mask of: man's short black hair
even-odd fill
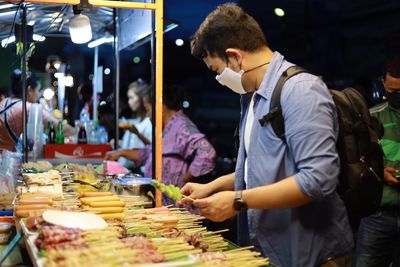
[[[207,16],[191,39],[191,49],[192,55],[198,58],[203,58],[208,55],[213,56],[217,56],[220,58],[225,58],[225,50],[228,48],[235,48],[250,52],[254,52],[267,45],[267,44],[264,34],[255,19],[245,12],[240,7],[233,3],[227,3],[219,6]]]
[[[385,75],[386,73],[393,77],[398,78],[400,78],[400,56],[393,56],[395,57],[390,57],[387,61],[385,67]]]

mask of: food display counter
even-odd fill
[[[259,253],[251,250],[251,247],[239,248],[224,239],[221,234],[228,230],[210,231],[202,226],[203,217],[191,213],[182,207],[168,206],[153,208],[154,190],[132,190],[122,193],[117,190],[111,190],[114,185],[121,186],[121,182],[129,178],[131,188],[144,183],[149,178],[113,176],[95,173],[97,166],[72,164],[62,164],[49,168],[51,164],[42,162],[38,165],[31,164],[22,175],[22,183],[18,188],[13,207],[19,232],[34,266],[92,266],[96,265],[107,266],[211,266],[268,266],[268,259],[261,257]],[[167,186],[159,182],[150,183],[177,200],[182,196],[174,186]],[[103,186],[95,188],[90,185],[103,184]],[[78,183],[77,180],[86,181],[86,184]],[[134,184],[135,179],[141,182]],[[128,185],[123,183],[124,188]]]

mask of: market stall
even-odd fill
[[[13,245],[22,238],[34,266],[92,266],[100,263],[104,266],[132,266],[149,263],[153,266],[208,266],[212,264],[216,266],[268,266],[268,260],[260,256],[258,252],[250,251],[251,247],[239,248],[223,238],[220,234],[228,230],[208,231],[201,223],[203,217],[189,212],[184,208],[168,206],[152,208],[153,189],[148,187],[140,192],[141,185],[146,184],[143,178],[97,173],[91,165],[63,164],[54,167],[48,162],[26,164],[22,176],[22,182],[17,188],[17,193],[13,202],[13,207],[18,231],[9,246]],[[153,180],[150,185],[159,189],[165,194],[175,200],[185,198],[177,187]],[[120,190],[128,187],[128,191]]]

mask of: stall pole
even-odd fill
[[[155,123],[156,127],[156,138],[155,149],[156,159],[153,163],[156,167],[156,171],[155,176],[157,180],[162,181],[162,97],[163,75],[163,0],[157,0],[156,21],[156,59],[155,63],[156,67],[156,91],[155,95],[156,99],[155,105],[156,109]],[[161,192],[158,190],[156,193],[156,206],[161,206],[162,204]]]
[[[147,9],[156,10],[156,35],[156,60],[152,64],[156,63],[156,82],[155,99],[156,113],[155,117],[156,139],[152,141],[155,142],[155,151],[152,152],[156,154],[155,161],[152,163],[156,166],[155,179],[162,181],[162,95],[163,73],[163,0],[159,0],[155,3],[132,2],[120,1],[96,0],[89,0],[89,4],[95,6],[114,7],[114,25],[115,29],[114,40],[114,56],[116,68],[115,80],[116,120],[116,138],[115,143],[117,148],[118,142],[118,138],[119,132],[118,128],[119,90],[119,62],[118,45],[116,33],[118,29],[116,23],[117,21],[115,8]],[[70,2],[65,0],[30,0],[29,2],[60,3]],[[161,206],[161,193],[157,191],[156,198],[156,205]]]
[[[115,87],[115,98],[114,96],[115,102],[115,149],[118,149],[119,145],[118,143],[119,139],[119,109],[120,89],[119,91],[120,85],[120,60],[119,56],[118,37],[118,33],[119,27],[118,22],[117,11],[114,7],[113,13],[114,31],[114,59],[115,77],[114,75],[115,83],[114,81]]]
[[[97,109],[98,103],[97,92],[98,90],[97,85],[98,75],[99,75],[97,71],[98,65],[98,46],[96,46],[94,50],[94,63],[93,78],[92,82],[93,86],[93,121],[97,121]]]
[[[27,98],[26,92],[27,86],[27,61],[26,57],[27,49],[27,34],[26,19],[27,13],[26,15],[27,8],[25,3],[22,3],[22,49],[22,55],[21,59],[22,75],[21,74],[23,92],[22,97],[22,113],[23,117],[22,124],[22,132],[23,142],[22,146],[23,154],[23,162],[27,162],[28,155],[27,154],[28,150],[27,149],[27,108],[26,104]],[[19,138],[19,136],[16,137]]]
[[[156,78],[155,75],[156,71],[155,66],[155,61],[156,49],[155,51],[156,45],[156,35],[155,31],[156,23],[155,11],[153,9],[151,12],[151,38],[150,42],[151,46],[151,88],[152,93],[151,96],[152,96],[151,103],[153,103],[152,108],[152,119],[151,117],[152,122],[155,122],[155,118],[156,110],[154,102],[155,103],[156,102],[155,91]],[[156,153],[152,153],[152,174],[156,174]],[[152,140],[156,140],[156,130],[155,123],[152,123]],[[156,151],[156,141],[152,141],[152,151]],[[157,190],[155,194],[158,194]]]

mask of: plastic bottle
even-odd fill
[[[89,129],[87,133],[88,137],[88,143],[91,144],[97,144],[99,143],[97,139],[97,135],[98,123],[97,121],[90,121],[89,124],[88,129]]]
[[[58,124],[58,128],[56,133],[56,137],[55,140],[57,144],[64,144],[64,137],[62,121],[59,121]]]
[[[107,144],[108,142],[108,134],[104,126],[99,126],[97,133],[97,140],[98,140],[100,144]]]
[[[87,144],[87,135],[84,125],[81,125],[79,129],[78,136],[78,144]]]
[[[88,111],[88,107],[86,104],[85,106],[82,110],[80,114],[80,121],[85,124],[87,124],[90,120],[90,116]]]

